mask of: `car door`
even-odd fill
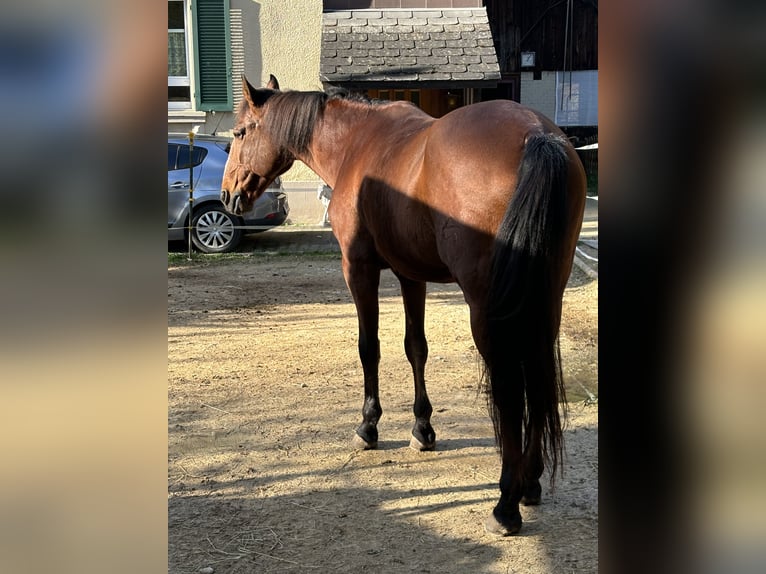
[[[201,164],[207,153],[205,148],[198,146],[193,146],[191,150],[188,144],[168,142],[168,227],[182,225],[188,211],[190,182],[190,167],[192,167],[192,177],[196,188],[199,182],[202,169]]]

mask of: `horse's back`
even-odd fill
[[[559,133],[558,128],[541,115],[514,102],[499,100],[464,106],[436,120],[414,107],[388,105],[369,127],[377,132],[377,137],[358,150],[347,170],[348,188],[354,190],[354,206],[345,198],[343,211],[352,210],[357,218],[353,240],[360,246],[360,237],[364,236],[370,249],[396,271],[413,279],[440,282],[457,280],[462,285],[472,282],[481,283],[497,229],[514,192],[525,140],[532,133],[554,131]]]

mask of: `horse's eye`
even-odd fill
[[[244,128],[240,128],[233,131],[233,133],[234,137],[238,138],[242,138],[244,136],[245,130]]]

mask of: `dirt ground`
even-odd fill
[[[468,326],[468,309],[455,285],[429,285],[426,326],[430,352],[426,375],[438,445],[434,452],[414,452],[408,446],[413,419],[411,370],[403,352],[403,313],[396,278],[385,271],[380,284],[381,396],[383,407],[378,451],[353,451],[349,443],[362,415],[362,374],[358,359],[355,309],[344,284],[338,254],[291,255],[257,255],[168,266],[169,528],[168,571],[174,574],[205,572],[228,573],[313,572],[564,573],[597,571],[598,407],[587,398],[597,394],[597,282],[575,267],[565,298],[561,345],[570,402],[563,478],[558,477],[552,493],[545,481],[541,506],[521,508],[524,524],[521,535],[502,539],[486,533],[482,524],[498,497],[499,460],[484,397],[478,390],[478,362]]]

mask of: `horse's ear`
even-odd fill
[[[271,94],[271,92],[254,88],[249,82],[244,74],[242,76],[242,92],[244,97],[248,103],[252,112],[256,113],[258,108],[261,108]]]
[[[266,88],[275,90],[279,90],[280,89],[278,80],[277,79],[273,74],[270,74],[270,79],[268,83],[267,84]]]
[[[250,108],[252,109],[256,107],[255,102],[255,89],[248,81],[245,75],[243,73],[241,77],[242,83],[242,92],[243,96],[248,103]]]

